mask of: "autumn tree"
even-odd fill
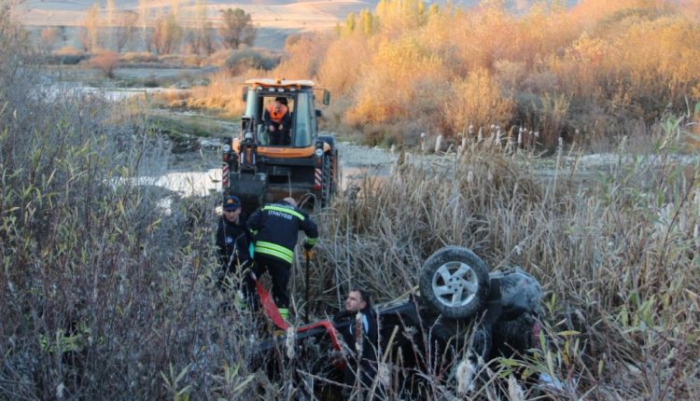
[[[207,11],[206,0],[196,0],[195,7],[195,23],[193,28],[189,34],[186,40],[193,54],[204,54],[209,55],[214,52],[214,40],[212,36],[212,24],[207,21]]]
[[[111,48],[116,47],[116,32],[114,29],[116,22],[116,11],[115,0],[107,0],[106,5],[106,20],[103,25],[106,29],[108,33],[107,38],[108,36],[106,47]]]
[[[179,49],[183,36],[183,29],[177,23],[175,14],[170,13],[163,17],[160,17],[156,20],[151,39],[152,46],[157,54],[171,54]]]
[[[40,31],[41,45],[41,50],[46,53],[50,53],[58,40],[61,36],[61,29],[57,27],[46,27]]]
[[[94,4],[87,12],[83,27],[79,34],[79,38],[84,50],[88,52],[93,51],[98,47],[99,10],[97,4]]]
[[[119,57],[117,53],[110,51],[105,51],[107,52],[102,52],[94,56],[90,61],[90,65],[94,68],[100,70],[104,75],[106,77],[111,79],[114,78],[114,71],[118,65],[119,61]]]
[[[180,0],[170,0],[170,13],[174,18],[177,22],[177,20],[179,16],[180,6]]]
[[[354,31],[357,25],[355,15],[354,13],[349,13],[346,18],[345,25],[345,31],[349,33],[355,32]]]
[[[127,10],[119,14],[116,19],[116,26],[113,28],[115,33],[114,37],[115,39],[115,44],[117,52],[121,52],[133,39],[136,34],[139,17],[139,14],[131,10]]]
[[[142,36],[142,41],[149,52],[151,48],[150,40],[148,40],[147,22],[149,11],[147,0],[140,0],[138,5],[140,20],[139,20]]]
[[[227,48],[236,49],[242,44],[252,45],[256,35],[256,29],[253,25],[251,15],[246,13],[243,9],[238,8],[234,10],[229,8],[229,9],[222,11],[222,25],[219,30],[223,43]]]

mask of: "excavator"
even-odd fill
[[[246,80],[242,95],[246,105],[238,137],[227,138],[223,147],[222,184],[224,196],[235,195],[241,199],[244,212],[249,214],[263,204],[290,196],[296,198],[299,204],[311,209],[328,206],[337,190],[339,173],[338,154],[335,137],[329,134],[320,134],[318,130],[318,120],[322,115],[322,111],[316,108],[316,95],[319,91],[324,105],[330,105],[330,92],[316,87],[314,81],[262,78]],[[285,120],[286,127],[275,130],[270,118],[281,106],[288,115]]]

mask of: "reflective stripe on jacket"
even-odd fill
[[[247,222],[255,237],[255,255],[264,255],[292,264],[294,257],[294,249],[297,243],[299,231],[304,231],[306,238],[305,243],[312,247],[318,240],[318,231],[316,223],[303,211],[284,202],[264,206],[253,213]]]

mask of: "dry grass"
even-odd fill
[[[554,175],[544,180],[532,166],[538,162],[525,154],[506,155],[469,151],[456,161],[426,166],[399,166],[394,180],[380,183],[367,181],[356,199],[342,199],[322,217],[328,240],[323,243],[321,266],[314,274],[314,286],[329,295],[315,294],[325,307],[338,302],[337,294],[354,285],[366,286],[385,300],[412,290],[421,263],[433,251],[446,244],[457,244],[473,248],[493,268],[517,264],[538,277],[546,289],[546,335],[542,337],[543,347],[526,366],[529,372],[545,372],[567,386],[555,392],[557,399],[578,399],[592,396],[597,399],[694,399],[700,392],[697,365],[700,349],[696,344],[700,333],[695,322],[700,315],[697,290],[700,283],[697,249],[700,244],[700,224],[697,162],[680,163],[667,151],[635,157],[621,153],[622,162],[594,175],[594,181],[581,181],[581,176],[591,176],[578,164],[554,166]],[[683,131],[668,130],[659,142],[670,146]]]
[[[227,72],[218,72],[210,77],[209,85],[205,87],[197,87],[192,90],[192,95],[187,102],[188,107],[195,108],[202,108],[223,110],[227,115],[239,117],[245,109],[245,104],[242,99],[242,83],[239,78],[233,77]]]
[[[0,8],[0,33],[0,53],[13,48],[13,57],[0,57],[0,166],[2,185],[0,196],[0,355],[0,399],[289,399],[299,387],[300,378],[310,379],[305,358],[285,359],[278,377],[271,381],[252,357],[251,337],[260,335],[249,315],[236,309],[221,309],[227,300],[209,281],[217,267],[212,241],[219,197],[172,198],[170,209],[161,208],[162,190],[128,184],[139,173],[159,174],[167,163],[167,145],[150,132],[147,117],[117,119],[108,104],[94,98],[62,97],[59,102],[43,96],[23,52],[29,45]],[[313,269],[311,292],[317,302],[310,305],[317,316],[336,309],[349,285],[368,286],[381,301],[413,290],[421,263],[431,252],[448,243],[472,247],[493,268],[517,263],[540,279],[546,292],[543,347],[526,362],[502,361],[488,365],[486,384],[478,388],[479,396],[494,400],[505,386],[518,399],[535,399],[537,393],[502,380],[515,364],[524,364],[526,373],[545,372],[567,385],[558,390],[544,390],[556,399],[700,399],[699,299],[700,195],[698,191],[698,164],[677,157],[696,113],[665,118],[654,136],[655,152],[632,155],[621,145],[617,163],[593,173],[578,161],[555,157],[545,176],[536,166],[543,162],[528,150],[506,149],[478,141],[468,142],[458,158],[449,155],[417,166],[405,162],[396,166],[391,181],[366,180],[357,196],[339,197],[331,208],[315,215],[323,234]],[[457,396],[457,382],[426,380],[425,399],[451,399]],[[303,306],[303,274],[297,270],[294,296],[301,314]]]

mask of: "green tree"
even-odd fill
[[[256,35],[256,30],[253,25],[251,15],[246,13],[243,9],[239,8],[235,9],[229,9],[222,11],[222,25],[219,30],[223,43],[227,48],[236,49],[242,44],[252,45]]]

